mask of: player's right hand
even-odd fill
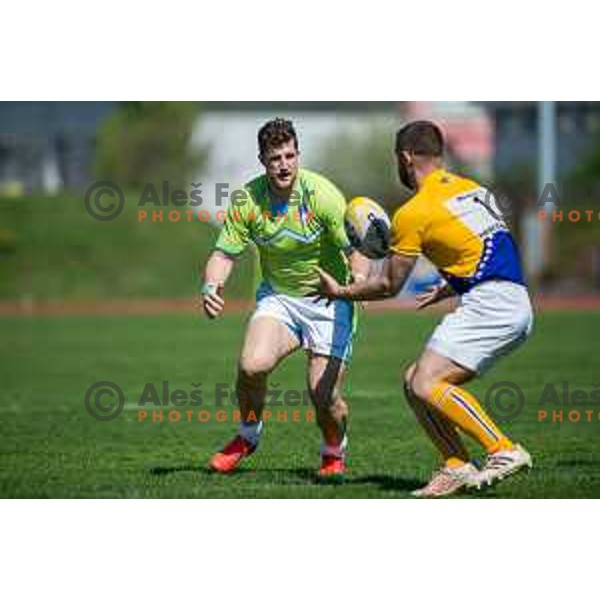
[[[201,300],[203,309],[207,317],[211,319],[215,319],[220,316],[226,303],[222,297],[222,287],[215,284],[205,284],[201,291]]]

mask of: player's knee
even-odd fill
[[[435,378],[424,369],[416,368],[414,371],[410,380],[410,389],[414,395],[423,400],[427,401],[431,396],[432,391],[436,384]]]
[[[413,363],[402,372],[402,384],[406,398],[409,402],[413,394],[412,389],[412,382],[414,375],[416,371],[416,365],[417,364]]]
[[[411,389],[410,388],[412,384],[412,380],[415,374],[416,370],[416,364],[412,363],[409,367],[404,370],[402,376],[402,382],[405,388]]]
[[[241,360],[239,368],[241,376],[245,379],[255,379],[267,376],[271,370],[272,366],[272,361],[269,356],[256,354],[250,358],[244,358]]]

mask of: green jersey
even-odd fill
[[[233,195],[223,227],[215,248],[230,256],[240,255],[251,241],[258,249],[263,280],[276,292],[296,297],[306,296],[317,291],[319,283],[318,266],[327,271],[343,284],[348,282],[350,270],[346,256],[351,247],[345,231],[344,218],[346,207],[345,198],[335,186],[325,178],[315,173],[302,169],[298,172],[291,199],[285,205],[276,205],[271,201],[267,177],[263,175],[248,183],[243,190]]]

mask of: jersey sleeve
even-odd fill
[[[417,212],[413,210],[399,209],[395,215],[392,224],[390,251],[396,254],[401,254],[409,256],[418,256],[423,253],[422,242],[422,233],[423,225],[422,220]]]
[[[237,256],[243,253],[247,246],[250,240],[250,233],[248,227],[248,220],[245,216],[245,211],[241,208],[230,204],[226,216],[225,221],[219,236],[215,245],[215,250],[219,250],[225,254],[233,256]],[[250,193],[245,202],[251,202]]]
[[[343,250],[347,250],[352,247],[347,236],[344,222],[347,205],[344,195],[332,184],[328,182],[324,182],[321,186],[320,192],[321,198],[317,197],[317,216],[324,225],[327,231],[328,236],[336,247]]]

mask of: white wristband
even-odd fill
[[[201,295],[206,296],[214,295],[217,294],[219,288],[219,284],[205,282],[201,287],[200,291]]]

